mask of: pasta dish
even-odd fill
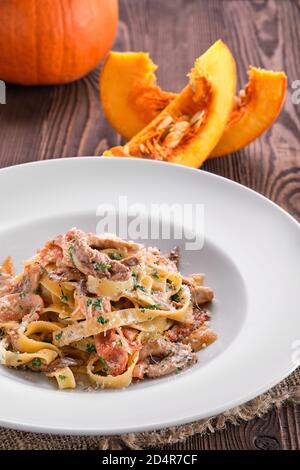
[[[22,274],[14,275],[11,258],[7,257],[0,268],[0,356],[2,365],[42,373],[55,380],[60,389],[75,388],[82,378],[92,385],[104,388],[124,388],[134,380],[160,377],[179,372],[197,362],[197,352],[214,342],[217,336],[209,327],[210,314],[204,305],[213,299],[213,290],[203,285],[205,276],[198,273],[185,278],[178,270],[178,253],[176,249],[164,257],[157,248],[147,248],[140,244],[110,235],[97,236],[74,228],[44,244],[34,257],[24,263]]]

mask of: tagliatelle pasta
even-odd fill
[[[83,376],[92,384],[105,388],[124,388],[133,381],[162,376],[179,371],[197,361],[196,351],[216,340],[216,334],[208,327],[209,312],[201,306],[213,299],[213,290],[203,286],[203,275],[184,277],[179,273],[174,254],[165,257],[155,248],[146,248],[139,244],[122,240],[116,237],[87,234],[77,229],[73,229],[46,243],[31,260],[26,260],[23,273],[13,276],[11,262],[5,261],[0,268],[0,329],[1,333],[0,350],[2,365],[39,372],[56,381],[59,389],[76,388],[76,376]]]

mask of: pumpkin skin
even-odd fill
[[[167,105],[175,98],[176,94],[163,91],[156,83],[155,71],[157,67],[151,60],[148,54],[141,52],[129,52],[123,53],[111,52],[104,64],[100,78],[100,94],[104,112],[108,121],[126,140],[130,140],[133,136],[142,130],[161,111],[162,107]],[[219,142],[208,158],[213,158],[234,152],[244,147],[256,139],[271,126],[278,116],[284,104],[287,86],[287,76],[282,72],[275,72],[249,66],[249,82],[235,100],[235,104],[224,132]],[[122,83],[118,84],[116,78],[122,75]]]
[[[162,112],[124,146],[115,147],[105,152],[104,156],[129,156],[167,161],[197,168],[203,163],[216,145],[224,131],[233,107],[236,85],[236,71],[235,62],[228,47],[221,41],[217,41],[214,45],[209,48],[203,55],[196,60],[194,67],[189,75],[190,81],[180,94],[176,96]]]
[[[66,83],[78,79],[93,69],[111,48],[116,32],[118,20],[118,0],[1,0],[0,5],[1,26],[0,31],[0,79],[9,82],[26,85],[42,85]]]

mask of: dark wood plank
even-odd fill
[[[246,82],[248,64],[286,71],[290,82],[300,78],[300,56],[298,51],[300,42],[300,0],[120,0],[120,26],[114,49],[119,50],[142,50],[149,51],[154,61],[160,65],[158,75],[160,84],[167,89],[177,91],[186,83],[186,74],[196,57],[215,40],[221,37],[227,42],[237,59],[240,86]],[[99,67],[85,78],[70,85],[50,87],[35,87],[27,88],[8,85],[6,105],[0,105],[0,167],[36,160],[81,155],[100,155],[106,147],[120,143],[120,138],[104,119],[98,97],[98,81]],[[292,104],[290,87],[286,105],[279,119],[269,132],[245,149],[227,157],[206,162],[203,169],[233,179],[262,193],[276,202],[300,221],[300,143],[299,139],[300,107]],[[279,410],[272,410],[265,416],[237,426],[230,425],[224,430],[202,436],[195,436],[185,442],[165,447],[169,449],[300,449],[299,406],[286,404]]]

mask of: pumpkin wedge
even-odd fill
[[[189,76],[189,84],[167,105],[165,109],[123,147],[115,147],[105,152],[104,156],[129,156],[167,161],[198,168],[208,156],[221,138],[232,111],[236,86],[236,71],[235,62],[227,46],[219,40],[197,59]]]
[[[211,153],[210,158],[221,156],[237,151],[246,146],[261,135],[271,126],[278,116],[283,106],[285,99],[287,87],[287,76],[282,72],[275,72],[253,67],[249,67],[249,82],[236,98],[235,105],[224,133],[218,144]]]
[[[157,67],[151,60],[147,53],[139,52],[133,52],[123,53],[111,52],[104,65],[100,80],[100,91],[104,112],[109,122],[125,139],[129,140],[150,122],[175,98],[175,94],[164,91],[157,85],[155,73]],[[287,84],[286,75],[282,72],[275,72],[249,66],[249,81],[245,87],[235,99],[235,104],[224,133],[209,158],[226,155],[244,147],[253,141],[269,128],[279,115],[285,100]],[[122,75],[122,82],[118,79]]]
[[[164,92],[156,83],[155,71],[159,68],[152,61],[147,53],[139,52],[110,52],[103,66],[100,78],[100,96],[103,110],[107,119],[114,128],[128,141],[148,124],[177,96],[173,93]]]

